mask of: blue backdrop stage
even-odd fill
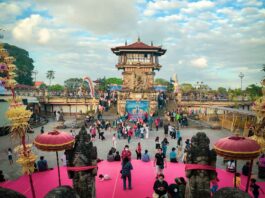
[[[136,120],[138,118],[144,118],[144,116],[145,112],[149,112],[149,101],[147,100],[142,100],[138,101],[134,100],[127,100],[126,103],[126,111],[128,114],[130,120]]]

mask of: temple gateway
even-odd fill
[[[148,45],[140,41],[139,37],[137,42],[127,45],[127,41],[124,46],[118,46],[110,49],[118,56],[118,62],[116,66],[119,70],[123,70],[122,74],[123,76],[123,83],[122,90],[118,92],[118,105],[117,109],[119,114],[123,115],[127,112],[132,120],[143,116],[146,112],[152,114],[157,111],[157,100],[158,92],[154,88],[154,82],[155,70],[159,71],[162,66],[159,63],[158,57],[165,54],[166,50],[159,46]]]

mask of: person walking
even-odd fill
[[[150,138],[149,137],[149,126],[147,124],[144,126],[146,139]]]
[[[131,139],[133,135],[133,128],[131,127],[128,131],[128,144],[130,144]]]
[[[126,190],[126,179],[128,179],[128,188],[131,189],[132,189],[132,184],[131,171],[133,168],[133,167],[128,157],[126,157],[123,159],[122,166],[122,170],[121,170],[123,181],[123,189]]]
[[[170,153],[170,162],[175,163],[177,163],[178,162],[177,157],[176,149],[177,148],[173,147],[171,152]]]
[[[161,143],[163,153],[166,157],[167,150],[167,146],[169,143],[167,139],[168,138],[164,138],[162,142]]]
[[[10,149],[9,147],[8,151],[7,155],[8,153],[8,158],[10,165],[13,165],[13,155],[11,147]]]
[[[113,134],[112,141],[112,146],[116,149],[117,149],[117,145],[116,134]]]
[[[160,120],[161,119],[157,118],[155,120],[156,131],[158,131]]]
[[[155,154],[154,165],[156,168],[156,170],[157,176],[164,173],[163,172],[164,169],[167,165],[166,160],[166,156],[162,153],[162,149],[160,148],[158,148],[157,151],[156,156]]]
[[[169,123],[165,123],[164,126],[164,134],[166,138],[168,135],[169,127]]]
[[[138,142],[138,145],[136,150],[137,160],[139,160],[137,159],[141,160],[141,150],[142,150],[140,142]]]

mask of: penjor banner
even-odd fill
[[[145,100],[138,101],[134,100],[127,100],[126,103],[126,111],[128,114],[130,120],[136,120],[138,118],[144,118],[144,114],[149,111],[149,101]]]

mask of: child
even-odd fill
[[[99,179],[100,181],[111,180],[110,176],[106,174],[102,175],[104,174],[100,174],[99,177]]]
[[[237,184],[236,185],[236,188],[240,188],[241,182],[240,173],[236,173],[235,175],[237,176],[233,179],[233,183]],[[235,181],[235,179],[236,179],[236,180]]]
[[[10,147],[8,150],[8,159],[11,166],[13,163],[12,151]]]
[[[217,173],[216,171],[216,177],[212,180],[211,181],[212,186],[211,189],[212,194],[213,194],[217,191],[218,187],[219,177],[218,179]]]
[[[251,179],[251,182],[250,187],[253,194],[254,198],[258,198],[259,196],[259,189],[264,195],[264,191],[260,188],[260,186],[256,184],[256,179]]]
[[[117,147],[116,134],[113,134],[112,141],[112,145],[116,150]]]

